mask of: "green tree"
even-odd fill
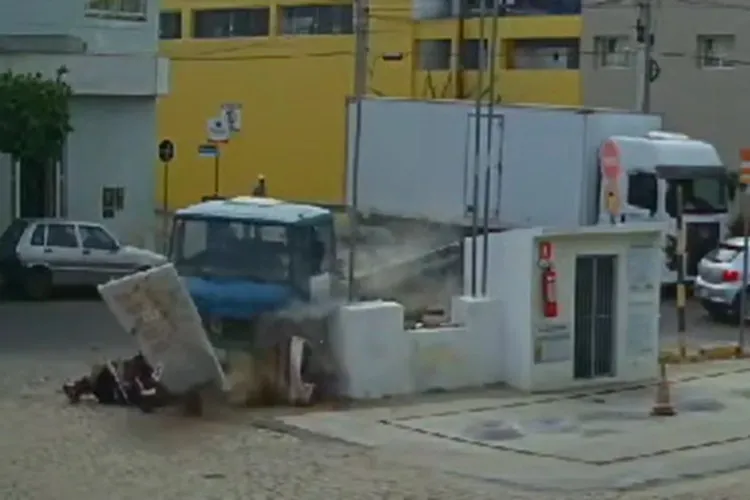
[[[23,164],[45,165],[60,158],[67,136],[71,131],[69,102],[72,95],[72,88],[62,79],[68,70],[64,67],[60,67],[54,79],[44,77],[41,73],[31,74],[14,73],[10,71],[0,74],[0,152],[11,155]]]

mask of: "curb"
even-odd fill
[[[667,364],[681,364],[698,363],[710,361],[714,361],[740,359],[750,358],[750,352],[746,352],[738,345],[723,346],[700,348],[696,350],[681,351],[680,349],[663,350],[660,353],[659,361]]]

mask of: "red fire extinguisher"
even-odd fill
[[[544,316],[547,318],[556,318],[558,315],[557,289],[557,272],[550,266],[545,269],[542,274],[542,288],[543,310]]]

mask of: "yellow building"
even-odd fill
[[[161,18],[162,53],[171,59],[171,93],[159,104],[160,136],[174,141],[178,151],[170,171],[170,208],[176,208],[196,201],[214,190],[214,160],[198,156],[198,146],[206,142],[206,123],[226,103],[242,104],[242,127],[221,150],[219,186],[222,195],[249,194],[259,173],[265,174],[271,196],[333,205],[342,204],[345,166],[345,100],[353,89],[354,43],[351,0],[164,0]],[[370,0],[369,94],[426,98],[471,98],[477,90],[477,71],[480,59],[478,0],[470,0],[459,10],[459,0]],[[498,23],[496,93],[503,102],[533,102],[576,105],[581,101],[578,43],[581,31],[580,0],[516,0]],[[485,35],[491,32],[491,21],[486,20]],[[493,0],[484,0],[491,9]]]

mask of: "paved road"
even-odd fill
[[[697,301],[688,301],[686,312],[686,336],[690,345],[695,346],[719,343],[737,343],[739,326],[726,323],[718,323],[710,319]],[[662,345],[677,345],[678,334],[677,321],[677,313],[674,300],[666,300],[661,307],[660,329]],[[748,338],[750,341],[750,324],[748,330]]]
[[[471,500],[564,499],[563,495],[520,492],[501,484],[482,482],[403,463],[397,456],[313,437],[266,430],[255,424],[255,412],[224,411],[195,422],[169,413],[147,416],[132,411],[84,405],[73,408],[65,404],[57,390],[62,379],[83,372],[89,363],[104,356],[131,351],[130,339],[119,329],[100,302],[85,299],[73,301],[54,301],[43,305],[27,303],[0,303],[0,499],[60,500],[86,498],[132,499],[139,498],[220,500],[241,499],[430,499]],[[589,497],[604,500],[624,497],[594,493]],[[720,326],[716,335],[727,336],[729,331]],[[701,322],[701,330],[715,327]],[[576,500],[588,497],[577,493]]]
[[[105,356],[128,352],[133,347],[100,302],[82,300],[42,304],[0,302],[0,498],[6,499],[57,500],[88,498],[132,499],[137,498],[216,500],[247,499],[426,499],[527,499],[527,494],[511,492],[499,485],[485,484],[404,464],[379,452],[309,436],[296,436],[256,426],[253,412],[222,410],[197,421],[171,414],[145,415],[125,409],[111,409],[90,405],[68,406],[57,391],[62,379],[86,371],[88,363]]]

